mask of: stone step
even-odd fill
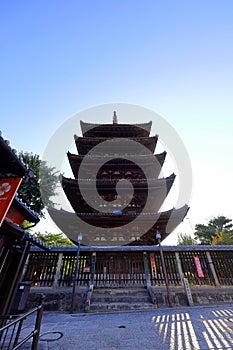
[[[130,295],[142,295],[147,294],[147,290],[146,287],[134,288],[96,288],[95,286],[94,291],[94,293],[98,294],[115,295],[127,294]]]
[[[93,293],[92,300],[92,302],[98,302],[102,303],[107,302],[105,303],[116,302],[126,302],[130,303],[135,302],[150,302],[150,298],[148,294],[142,295],[130,295],[126,294],[114,295],[109,295],[99,294]]]
[[[122,302],[102,303],[97,303],[93,302],[95,303],[91,303],[90,310],[90,312],[102,312],[111,311],[130,310],[151,310],[155,308],[155,307],[152,303],[146,302],[134,303]]]
[[[152,304],[146,288],[142,287],[140,288],[111,288],[113,289],[105,288],[95,288],[92,295],[90,308],[89,312],[103,312],[109,311],[132,310],[136,310],[153,309],[154,305]]]

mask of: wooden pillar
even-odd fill
[[[29,252],[24,266],[22,276],[22,281],[26,280],[25,279],[25,277],[24,277],[26,274],[29,264],[30,256],[30,252]]]
[[[146,282],[147,286],[150,286],[151,285],[151,281],[149,269],[148,257],[147,252],[143,252],[143,254],[144,267]]]
[[[156,297],[154,293],[153,289],[151,285],[151,277],[149,267],[148,254],[147,252],[143,252],[143,256],[144,266],[146,281],[147,290],[153,304],[156,304]]]
[[[63,253],[59,253],[56,269],[56,271],[54,277],[53,288],[57,288],[58,287],[58,283],[60,276],[61,262],[62,264]]]
[[[209,252],[206,252],[206,254],[208,262],[209,265],[214,279],[215,283],[216,286],[220,286],[220,284],[215,270],[211,257]]]
[[[181,282],[184,277],[184,274],[182,268],[181,261],[179,256],[179,252],[175,252],[175,255],[177,264],[178,270],[180,276]]]
[[[193,305],[193,300],[191,291],[188,280],[185,277],[184,279],[184,274],[182,269],[181,260],[179,254],[179,252],[175,252],[175,255],[178,269],[180,277],[184,290],[187,300],[188,305],[191,306]]]
[[[91,268],[90,283],[90,284],[94,284],[95,272],[96,255],[96,252],[92,252]]]

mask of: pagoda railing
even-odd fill
[[[77,277],[77,285],[82,286],[89,286],[91,281],[95,286],[116,287],[120,287],[136,285],[146,285],[145,268],[144,264],[145,256],[148,262],[150,282],[152,286],[160,286],[165,285],[165,281],[158,247],[139,246],[115,247],[81,247],[79,258],[79,267]],[[165,263],[168,276],[169,284],[174,286],[178,286],[182,285],[182,279],[186,278],[191,286],[212,285],[216,285],[233,286],[233,246],[193,246],[187,247],[163,246]],[[77,247],[54,247],[48,252],[40,251],[39,249],[33,248],[30,253],[25,267],[24,280],[32,282],[32,286],[43,287],[71,287],[73,282],[75,268],[76,254]]]

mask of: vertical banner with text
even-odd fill
[[[198,275],[198,277],[204,278],[204,273],[201,266],[200,260],[198,256],[194,256],[194,260],[196,267]]]
[[[3,178],[0,182],[0,227],[8,211],[16,193],[22,180],[22,178]]]

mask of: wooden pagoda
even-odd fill
[[[150,136],[152,122],[132,125],[128,124],[118,124],[115,112],[114,113],[113,123],[104,125],[81,122],[82,137],[74,136],[78,155],[68,152],[67,156],[75,179],[62,177],[61,182],[65,193],[75,213],[71,213],[63,210],[49,210],[50,215],[62,230],[72,241],[77,243],[78,232],[82,232],[83,237],[82,244],[97,246],[123,246],[127,245],[140,246],[157,245],[155,234],[157,228],[161,234],[161,240],[165,239],[184,218],[188,210],[187,206],[162,212],[159,211],[175,180],[174,173],[167,177],[161,176],[161,172],[166,156],[166,152],[154,155],[159,135]],[[93,183],[95,183],[98,196],[93,191]],[[120,194],[117,191],[117,186],[122,184]],[[83,196],[83,192],[88,196],[88,203]],[[86,165],[80,170],[83,163]]]

